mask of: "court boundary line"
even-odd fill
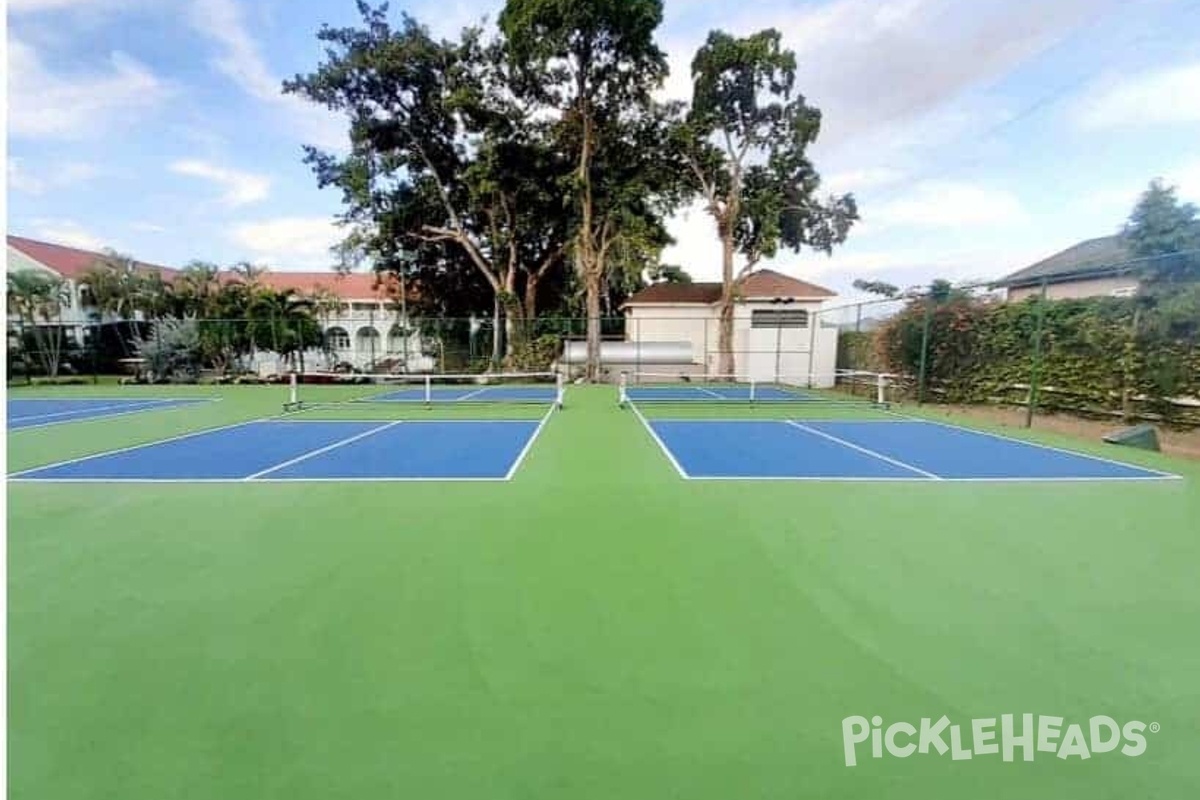
[[[348,483],[447,483],[451,482],[498,483],[510,481],[545,424],[556,410],[552,406],[539,423],[533,434],[506,475],[493,477],[465,476],[399,476],[279,478],[265,477],[250,479],[246,477],[188,478],[23,477],[31,473],[167,443],[262,422],[285,422],[289,424],[361,423],[370,421],[348,419],[328,420],[286,420],[273,417],[264,417],[202,430],[141,444],[98,453],[32,468],[7,475],[7,481],[13,483],[104,484],[231,484]],[[457,423],[518,424],[527,425],[534,420],[486,420],[457,419],[453,420],[396,420],[357,435],[363,438],[376,432],[402,423],[407,425],[450,422]],[[285,465],[277,465],[270,470],[281,468]],[[305,457],[318,454],[310,451]],[[334,443],[340,446],[349,441]]]
[[[924,423],[1016,443],[1121,467],[1143,471],[1152,474],[1143,478],[1170,479],[1184,479],[1180,475],[1109,458],[1050,445],[993,432],[940,421],[920,418],[893,412],[885,412],[894,414],[902,420]],[[1135,476],[1126,479],[1135,479],[1139,476]]]
[[[312,450],[267,468],[243,477],[242,481],[251,481],[256,480],[263,476],[296,464],[354,442],[361,440],[390,428],[394,427],[404,422],[404,420],[398,420],[371,428],[365,431]]]
[[[14,421],[33,419],[45,419],[81,413],[85,411],[100,412],[112,409],[137,407],[149,405],[169,405],[180,401],[168,400],[149,400],[135,401],[88,408],[83,408],[46,414],[34,414],[22,416],[8,416],[7,420]],[[52,402],[57,399],[45,398],[28,398],[27,401],[37,401],[44,400]],[[60,398],[64,399],[91,399],[89,398]],[[96,398],[100,400],[109,398]]]
[[[630,400],[629,407],[640,421],[680,476],[685,480],[692,480],[693,478],[682,466],[671,451],[653,428],[653,427],[637,407],[636,403]]]
[[[875,458],[886,463],[908,470],[934,480],[944,480],[942,476],[907,463],[893,458],[824,432],[789,419],[782,421],[787,425],[799,430],[821,437],[850,449]]]
[[[18,479],[29,473],[66,466],[97,458],[110,456],[186,439],[201,435],[233,429],[257,423],[275,421],[269,417],[262,417],[249,420],[202,429],[149,442],[104,451],[51,463],[18,471],[7,475],[8,480]],[[41,481],[51,479],[35,479]]]
[[[916,468],[913,477],[880,477],[825,475],[813,476],[692,475],[686,472],[653,428],[651,423],[640,411],[635,403],[629,401],[628,405],[682,478],[693,481],[764,481],[831,482],[860,483],[869,482],[923,484],[941,483],[946,484],[979,483],[1002,484],[1108,483],[1123,482],[1157,482],[1165,480],[1183,480],[1182,476],[1145,469],[1148,475],[1116,476],[985,477],[945,477],[928,473],[930,477],[924,477],[924,471]],[[665,418],[657,421],[666,422],[710,423],[783,422],[791,424],[793,420],[710,419]],[[899,414],[894,415],[903,421],[932,422]],[[1069,455],[1087,455],[1047,445],[1045,449],[1058,450]],[[864,420],[873,423],[893,423],[897,420]],[[1116,465],[1141,469],[1118,461],[1111,461]],[[846,422],[859,420],[807,420],[819,422],[834,421]],[[958,428],[967,432],[977,432],[969,428]],[[1018,438],[1011,441],[1028,444]],[[803,430],[805,426],[793,425]]]
[[[502,480],[509,481],[513,479],[517,471],[532,448],[534,443],[541,433],[548,421],[555,411],[553,404],[538,424],[530,438],[519,453],[516,459]]]
[[[79,422],[88,422],[140,413],[170,410],[186,406],[211,402],[219,402],[221,398],[206,398],[202,399],[182,399],[148,405],[138,401],[139,407],[109,414],[99,414],[91,416],[55,420],[29,425],[25,425],[9,428],[7,423],[15,419],[30,419],[36,417],[6,418],[6,433],[10,434],[21,431]],[[51,399],[49,398],[26,398],[30,399]],[[63,412],[62,416],[74,412]],[[120,406],[108,406],[107,408],[115,408]]]

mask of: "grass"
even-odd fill
[[[12,798],[535,798],[831,798],[1188,797],[1200,791],[1198,588],[1200,466],[1151,453],[1118,451],[1125,460],[1184,475],[1184,481],[1105,484],[823,484],[682,482],[632,413],[617,408],[612,387],[569,387],[567,409],[553,417],[512,483],[121,486],[9,485],[9,784]],[[1096,714],[1161,724],[1142,757],[1100,753],[1085,761],[1039,753],[1032,764],[983,755],[962,763],[931,755],[843,763],[841,720],[852,715],[911,721],[948,714],[955,722],[1029,712],[1083,723]],[[284,387],[62,387],[9,393],[18,396],[113,393],[221,397],[213,404],[16,432],[8,437],[9,470],[279,412]],[[1030,432],[1034,440],[1112,456],[1113,448]]]

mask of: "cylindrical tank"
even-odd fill
[[[691,342],[649,342],[601,341],[600,364],[657,365],[693,364],[693,346]],[[587,346],[585,341],[567,341],[565,345],[562,361],[567,364],[585,364],[587,355]]]

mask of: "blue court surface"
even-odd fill
[[[684,477],[695,479],[895,480],[1021,481],[1036,480],[1127,480],[1172,478],[1176,476],[1104,459],[933,422],[921,421],[766,421],[734,420],[714,421],[652,420],[647,423],[665,452]]]
[[[506,480],[512,476],[541,426],[537,421],[439,421],[435,422],[289,421],[259,420],[28,470],[10,476],[11,480],[38,481],[157,482],[411,480]]]
[[[634,402],[712,402],[720,400],[751,401],[803,401],[820,399],[819,396],[809,394],[800,389],[785,388],[767,385],[753,387],[733,385],[723,386],[719,384],[697,385],[683,385],[664,386],[628,386],[625,391],[626,398]]]
[[[148,411],[158,410],[211,401],[205,398],[183,399],[149,398],[57,398],[53,399],[22,398],[7,400],[7,429],[14,430]]]
[[[557,389],[553,386],[468,386],[432,387],[429,392],[429,399],[438,402],[536,402],[553,403],[557,398]],[[371,402],[423,402],[427,399],[425,387],[420,386],[411,387],[372,396],[367,399]]]

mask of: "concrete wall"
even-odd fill
[[[820,376],[821,385],[832,385],[836,361],[838,329],[821,327],[813,331],[822,302],[813,301],[781,305],[768,302],[746,302],[735,305],[733,346],[736,375],[757,380],[774,380],[777,376],[793,382],[807,381],[810,373]],[[628,341],[659,342],[690,342],[693,364],[701,374],[717,374],[719,365],[718,340],[719,323],[716,306],[699,304],[664,304],[631,307],[627,309],[626,337]],[[783,310],[808,310],[808,325],[801,328],[754,328],[750,325],[754,310]],[[642,371],[662,371],[661,368],[646,368]]]
[[[1073,281],[1047,285],[1047,298],[1052,300],[1073,299],[1101,296],[1112,296],[1116,293],[1123,293],[1135,290],[1138,286],[1138,282],[1134,277],[1116,276]],[[1040,295],[1041,286],[1031,286],[1007,289],[1007,300],[1012,303]]]

